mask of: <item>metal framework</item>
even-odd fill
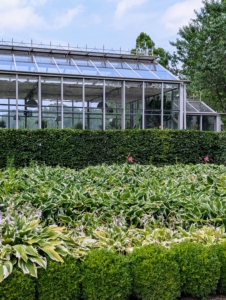
[[[220,130],[219,115],[203,103],[202,105],[207,111],[198,110],[194,103],[186,100],[186,81],[181,80],[159,65],[155,56],[137,55],[121,51],[119,53],[105,49],[101,52],[97,49],[87,50],[70,47],[66,48],[40,45],[24,44],[6,43],[2,41],[0,45],[0,123],[9,128],[28,128],[33,129],[40,128],[115,129],[138,128],[167,128],[182,129],[188,127],[187,117],[198,114],[212,116],[218,120],[213,130]]]

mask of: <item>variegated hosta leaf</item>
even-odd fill
[[[13,263],[10,261],[1,261],[0,259],[0,282],[1,282],[11,274],[13,269]]]

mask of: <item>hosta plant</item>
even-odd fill
[[[51,259],[59,262],[63,262],[62,256],[66,255],[68,252],[64,240],[64,228],[54,225],[47,227],[43,227],[43,225],[40,221],[41,216],[41,212],[27,203],[19,208],[14,207],[13,199],[12,199],[5,203],[5,209],[0,214],[0,280],[1,283],[12,271],[14,267],[19,267],[23,273],[32,275],[32,276],[37,277],[37,268],[39,267],[46,268],[47,264],[46,256],[47,256]]]

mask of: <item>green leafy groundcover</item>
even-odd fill
[[[44,225],[65,226],[68,230],[68,243],[72,248],[74,255],[81,256],[92,247],[104,247],[122,252],[130,252],[136,246],[158,242],[166,246],[170,246],[172,242],[176,242],[188,239],[209,244],[217,243],[226,238],[224,227],[226,223],[226,167],[206,164],[194,165],[180,165],[157,167],[150,165],[144,166],[133,164],[89,167],[80,171],[57,167],[33,166],[17,170],[13,168],[9,168],[0,172],[0,203],[3,214],[7,212],[8,200],[13,199],[14,209],[24,207],[33,207],[38,210]]]
[[[202,250],[205,256],[197,256],[197,263],[204,266],[202,261],[205,257],[206,268],[202,268],[203,278],[209,278],[213,285],[209,285],[208,280],[200,282],[200,288],[196,280],[197,273],[194,267],[188,275],[184,270],[184,261],[176,253],[174,259],[169,259],[179,264],[180,274],[186,282],[186,276],[193,278],[189,290],[184,289],[184,293],[197,296],[204,296],[216,290],[217,284],[220,291],[225,292],[225,266],[224,262],[226,238],[225,230],[226,220],[226,167],[222,165],[205,164],[191,165],[180,165],[158,167],[151,165],[142,165],[130,163],[109,165],[91,166],[79,171],[60,167],[39,166],[33,163],[30,167],[16,169],[12,166],[0,171],[0,247],[0,271],[1,279],[7,287],[11,277],[6,278],[12,270],[18,267],[26,274],[35,276],[40,268],[45,269],[48,260],[55,260],[59,262],[65,260],[65,255],[78,259],[84,267],[91,251],[99,248],[104,251],[112,251],[118,255],[124,254],[129,258],[129,262],[125,260],[125,264],[138,261],[133,255],[139,254],[135,249],[143,248],[145,253],[145,246],[155,244],[169,250],[183,252],[186,247],[187,243],[201,245],[193,252]],[[163,294],[162,299],[174,299],[180,292],[177,284],[167,279],[168,285],[175,296]],[[76,285],[70,291],[76,295],[80,295],[79,287],[82,279],[76,277]],[[50,286],[46,286],[44,281],[39,288],[39,292],[44,298]],[[156,287],[154,273],[149,282],[141,281],[140,284]],[[158,269],[160,279],[162,268],[158,261],[152,260],[153,268]],[[172,279],[171,270],[175,270],[174,266],[169,263],[167,272]],[[134,278],[128,277],[128,283],[126,295],[130,294],[130,282]],[[94,294],[88,285],[86,293],[84,283],[82,293]],[[189,261],[195,257],[188,250],[188,258],[186,262],[190,265]],[[67,274],[68,269],[59,267],[59,273]],[[116,298],[124,297],[122,291],[116,291]],[[102,279],[96,273],[97,280],[105,280],[105,273],[101,273]],[[39,272],[48,277],[51,270],[47,268],[47,272]],[[210,247],[215,248],[215,252],[203,250]],[[132,292],[139,297],[139,287]],[[111,268],[101,263],[104,268],[110,272]],[[167,261],[168,254],[161,250]],[[81,267],[84,277],[86,268]],[[75,268],[71,265],[75,273],[80,271]],[[148,257],[143,267],[149,263]],[[95,256],[95,265],[99,261]],[[133,271],[134,277],[136,273],[131,265]],[[147,270],[147,274],[153,271]],[[158,286],[159,291],[163,288]],[[204,287],[209,286],[209,290]]]

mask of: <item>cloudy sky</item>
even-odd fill
[[[194,15],[194,10],[199,11],[202,6],[202,0],[0,0],[0,40],[9,41],[30,43],[31,39],[36,43],[68,45],[83,47],[87,46],[90,48],[94,47],[101,48],[103,47],[116,50],[121,49],[127,50],[134,47],[136,38],[142,31],[150,35],[157,47],[162,47],[171,51],[172,47],[169,45],[169,41],[175,41],[179,28],[187,24]]]

